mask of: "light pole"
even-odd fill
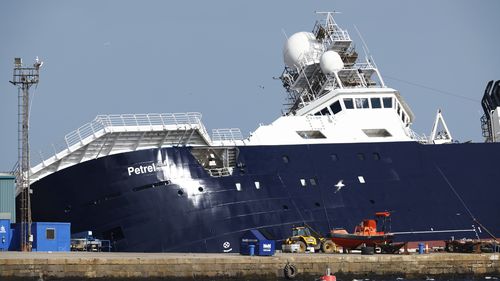
[[[30,100],[29,91],[30,87],[37,84],[39,80],[39,70],[43,63],[37,57],[32,67],[24,67],[21,58],[14,58],[14,64],[13,79],[9,82],[18,87],[18,165],[18,170],[16,175],[17,189],[21,196],[20,201],[21,220],[20,241],[21,251],[31,251],[32,242],[31,227],[30,182],[30,177],[29,130],[29,119],[30,107],[29,98]]]

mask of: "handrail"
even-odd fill
[[[215,141],[234,141],[243,140],[243,136],[239,128],[225,128],[223,129],[213,129],[212,132],[212,140]]]
[[[420,143],[425,144],[429,143],[428,138],[424,135],[422,136],[417,133],[410,128],[408,126],[407,131],[407,133],[410,138]]]

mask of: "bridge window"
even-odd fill
[[[296,131],[298,135],[305,139],[322,139],[326,138],[320,131],[316,131],[310,130],[312,131]]]
[[[386,108],[392,108],[392,98],[390,97],[384,97],[383,99],[382,97],[383,103],[383,107]]]
[[[361,160],[365,160],[365,155],[362,153],[358,153],[357,156],[358,159]]]
[[[311,178],[309,181],[312,186],[316,186],[317,184],[317,182],[315,178]]]
[[[381,103],[380,98],[371,98],[371,107],[374,108],[381,108]]]
[[[355,98],[356,108],[369,108],[368,98],[356,98],[356,100]]]
[[[339,101],[335,101],[330,107],[330,108],[334,115],[335,114],[339,113],[342,109]]]
[[[373,159],[376,160],[380,160],[380,154],[376,152],[374,152],[373,155]]]
[[[336,154],[331,154],[331,160],[334,161],[338,161],[338,155]]]
[[[405,122],[406,116],[404,112],[403,111],[401,117],[403,122]]]
[[[400,115],[401,109],[400,104],[398,103],[396,103],[397,111],[398,115]]]
[[[330,113],[328,109],[329,108],[325,108],[323,109],[319,112],[323,115],[330,115]]]
[[[344,98],[343,101],[344,101],[344,105],[346,109],[353,109],[354,107],[353,99],[351,98]]]

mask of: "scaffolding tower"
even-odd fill
[[[20,220],[21,225],[20,232],[20,245],[22,251],[31,251],[32,241],[31,226],[30,183],[30,170],[29,137],[29,111],[30,101],[29,91],[30,87],[37,84],[39,80],[39,70],[43,63],[37,57],[32,67],[27,67],[23,66],[21,58],[14,58],[13,80],[9,82],[18,87],[18,170],[16,174],[16,185],[18,191],[20,191],[20,203],[19,207],[21,215]]]

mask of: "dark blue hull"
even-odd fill
[[[444,233],[436,231],[470,229],[477,226],[456,194],[461,198],[479,222],[498,236],[500,232],[500,213],[497,159],[500,159],[500,144],[489,143],[471,144],[424,145],[410,142],[404,143],[330,144],[319,145],[247,146],[238,147],[238,166],[230,177],[211,177],[193,156],[189,147],[161,148],[161,159],[169,158],[169,167],[164,171],[177,171],[169,182],[169,175],[148,172],[146,167],[158,162],[158,148],[113,155],[85,162],[59,171],[38,181],[33,184],[32,209],[34,221],[71,221],[73,233],[90,230],[98,237],[112,240],[116,251],[165,252],[211,252],[238,251],[240,238],[247,229],[257,228],[263,230],[278,240],[290,235],[292,226],[307,223],[321,233],[328,233],[331,228],[353,229],[362,219],[372,217],[376,211],[392,210],[392,231],[412,231],[435,230],[430,234],[396,236],[396,240],[430,240],[469,237],[476,237],[474,232]],[[346,186],[338,190],[334,185],[341,179]],[[131,173],[129,168],[142,166],[143,170]],[[478,229],[478,233],[483,239],[488,237],[483,229]],[[361,175],[366,183],[360,182]],[[239,182],[240,192],[236,187]]]

